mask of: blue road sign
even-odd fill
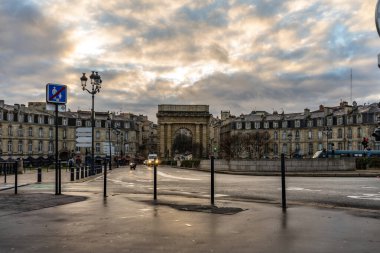
[[[48,83],[46,86],[46,101],[49,103],[62,104],[66,104],[67,102],[67,85],[57,84]]]

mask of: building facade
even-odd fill
[[[8,105],[4,103],[4,100],[0,100],[0,156],[2,160],[24,158],[51,157],[55,155],[55,112],[46,110],[46,102],[29,102],[27,106],[20,104]],[[95,112],[94,141],[94,152],[95,156],[103,157],[109,154],[109,144],[111,143],[114,156],[136,158],[140,156],[141,151],[142,138],[143,132],[142,127],[149,120],[145,117],[137,116],[130,113],[111,113],[111,127],[107,125],[108,112]],[[79,155],[83,156],[91,153],[91,147],[82,147],[76,142],[77,138],[76,133],[77,128],[87,127],[91,128],[91,111],[80,111],[74,112],[68,111],[66,112],[59,112],[58,119],[58,143],[59,159],[66,160],[74,155]],[[111,137],[109,140],[109,132]]]
[[[230,158],[278,158],[281,153],[285,154],[292,157],[311,157],[316,151],[325,149],[356,150],[360,150],[364,148],[362,144],[363,138],[369,138],[369,148],[374,149],[380,149],[380,144],[376,142],[372,134],[377,126],[380,115],[380,104],[358,105],[354,102],[352,106],[345,102],[341,102],[339,106],[331,107],[320,106],[318,110],[314,111],[307,109],[300,113],[289,113],[289,114],[273,112],[272,114],[262,111],[254,111],[250,114],[234,117],[223,111],[220,131],[219,156]]]

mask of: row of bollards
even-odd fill
[[[282,195],[281,193],[282,199],[282,208],[283,212],[286,212],[287,205],[286,204],[286,193],[285,174],[285,155],[281,153],[281,183]],[[215,200],[214,202],[215,196],[215,180],[214,173],[215,175],[214,162],[214,157],[213,154],[210,158],[211,165],[210,163],[211,183],[210,195],[211,205],[214,206],[215,204]],[[156,199],[156,189],[155,189],[154,196],[155,201]],[[157,188],[156,187],[156,182],[154,184],[154,188]],[[156,181],[155,177],[154,181]],[[156,172],[157,171],[153,172],[156,173]]]

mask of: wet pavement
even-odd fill
[[[218,200],[215,207],[209,205],[209,199],[180,196],[159,195],[157,201],[153,201],[151,194],[111,193],[104,199],[101,189],[97,192],[69,192],[58,196],[51,193],[52,184],[48,183],[35,186],[33,191],[27,191],[20,186],[19,195],[14,195],[12,189],[0,191],[0,252],[36,252],[40,253],[63,252],[195,252],[287,252],[291,253],[302,252],[377,252],[380,247],[380,211],[344,208],[338,209],[293,205],[289,205],[285,214],[282,209],[278,204],[267,204],[244,201]],[[87,185],[78,181],[78,185]]]

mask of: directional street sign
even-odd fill
[[[76,146],[79,147],[92,147],[92,128],[90,127],[78,127],[80,128],[76,128]]]
[[[67,85],[57,84],[48,83],[46,86],[46,99],[47,103],[62,104],[66,104],[67,102]]]

